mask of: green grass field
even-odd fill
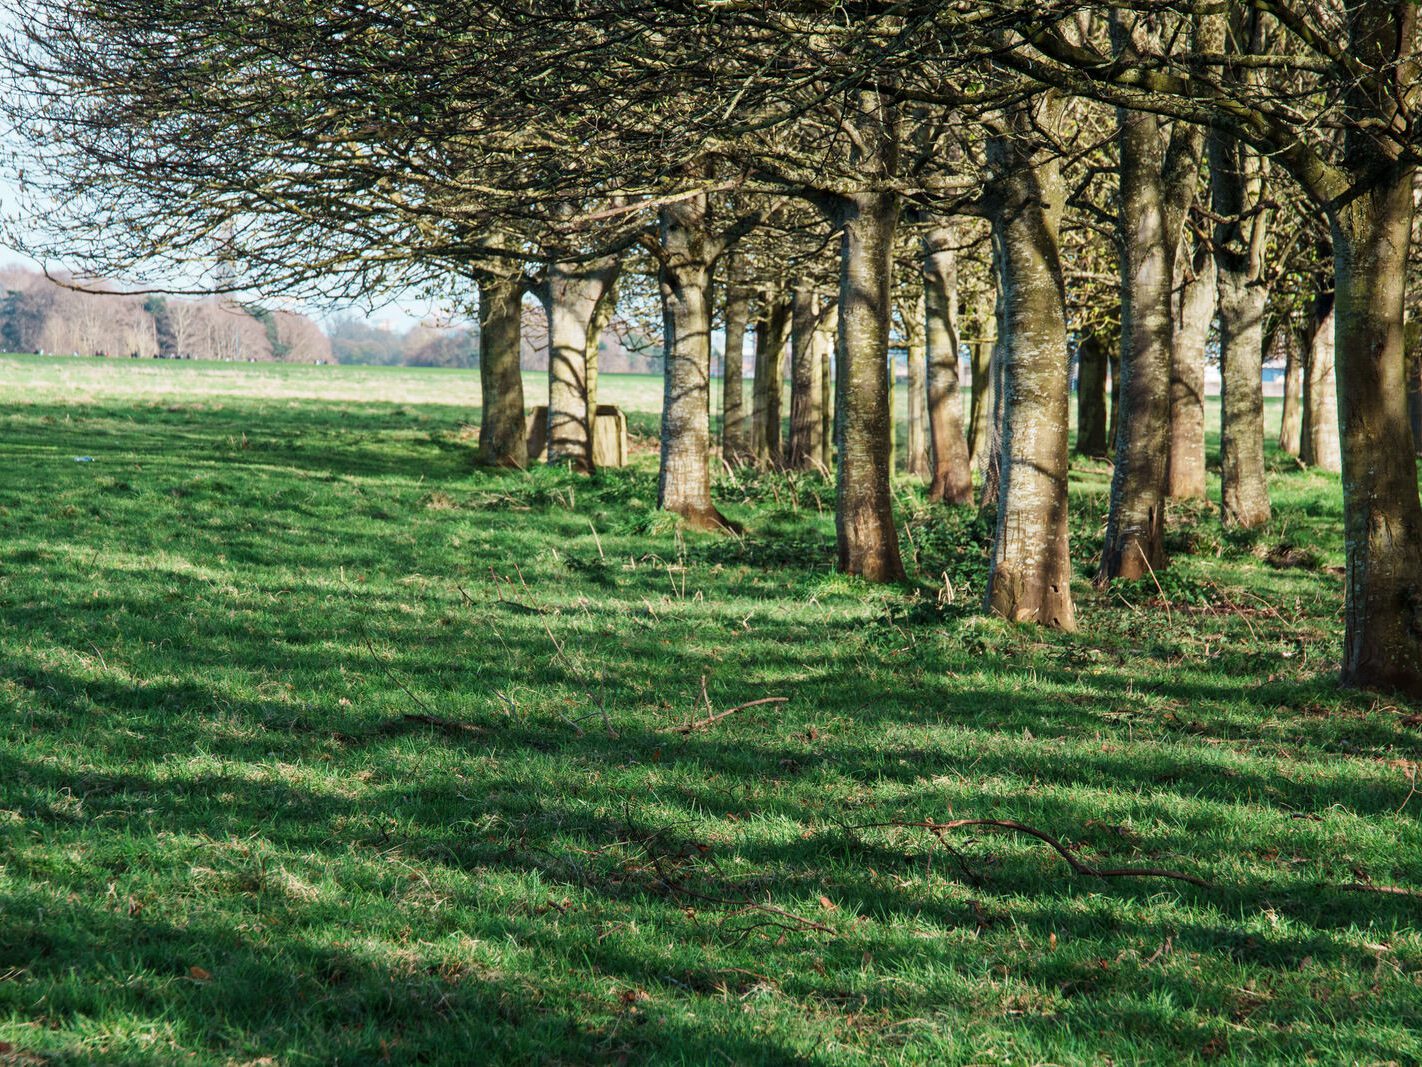
[[[1422,1062],[1422,898],[1377,887],[1422,891],[1422,796],[1414,796],[1422,731],[1415,709],[1334,686],[1343,607],[1338,481],[1272,455],[1276,519],[1257,535],[1224,534],[1205,505],[1172,513],[1173,567],[1153,581],[1096,592],[1088,580],[1106,507],[1107,467],[1078,463],[1071,488],[1080,634],[1011,627],[979,615],[990,526],[974,514],[928,507],[908,479],[896,487],[912,585],[878,589],[833,574],[832,484],[742,473],[716,487],[743,538],[684,533],[655,510],[655,457],[582,481],[559,471],[493,472],[474,468],[477,373],[50,360],[0,358],[0,1064],[732,1063],[1101,1064]],[[934,833],[890,823],[975,818],[1014,820],[1056,836],[1087,866],[1172,868],[1209,881],[1079,875],[1041,839],[979,827]],[[657,381],[603,378],[603,394],[655,424]],[[677,727],[771,696],[699,729]]]

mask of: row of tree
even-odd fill
[[[1079,357],[1081,448],[1105,450],[1105,364],[1114,361],[1113,477],[1097,581],[1137,578],[1165,567],[1166,500],[1204,493],[1202,368],[1207,334],[1216,334],[1223,382],[1221,517],[1245,527],[1268,520],[1260,368],[1266,350],[1288,353],[1300,451],[1341,468],[1347,549],[1344,681],[1422,692],[1422,537],[1404,336],[1418,133],[1415,5],[1345,0],[850,4],[831,0],[772,6],[715,2],[372,2],[334,6],[314,0],[34,0],[4,47],[12,79],[8,110],[23,143],[49,148],[55,165],[25,174],[48,250],[108,272],[210,268],[214,282],[323,291],[466,287],[477,292],[485,454],[492,463],[525,464],[520,342],[524,294],[544,304],[549,342],[549,457],[587,470],[601,328],[640,286],[660,303],[665,381],[659,503],[703,527],[725,525],[712,499],[709,400],[712,324],[721,317],[729,351],[753,328],[757,355],[748,428],[735,358],[727,361],[724,459],[834,466],[839,568],[878,582],[904,577],[890,491],[889,334],[896,307],[914,355],[912,386],[933,497],[955,504],[972,499],[974,450],[982,463],[980,502],[997,510],[987,606],[1010,619],[1073,627],[1067,489],[1071,358]],[[958,395],[958,352],[968,343],[982,378],[966,428]],[[792,391],[789,440],[781,447],[777,363],[788,338]]]

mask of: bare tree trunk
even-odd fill
[[[1406,406],[1402,311],[1412,211],[1412,168],[1399,165],[1376,186],[1332,213],[1336,295],[1336,370],[1342,441],[1344,513],[1347,564],[1343,682],[1350,685],[1398,688],[1414,696],[1422,695],[1422,508],[1419,504],[1416,461]]]
[[[988,369],[988,394],[991,400],[979,498],[979,509],[996,511],[999,506],[999,498],[1005,401],[1004,381],[1008,341],[1003,268],[999,265],[995,306],[995,331]],[[1001,256],[996,256],[1000,264]]]
[[[1404,324],[1405,352],[1404,356],[1407,381],[1408,411],[1413,434],[1414,446],[1418,454],[1422,454],[1422,350],[1419,350],[1419,340],[1422,340],[1422,329],[1416,321],[1409,321]]]
[[[733,254],[726,257],[725,346],[723,373],[722,457],[727,463],[738,464],[745,463],[750,453],[744,399],[744,340],[748,322],[750,296],[738,274],[738,264]]]
[[[824,405],[823,389],[824,377],[819,361],[823,354],[817,338],[821,310],[819,297],[810,289],[797,286],[792,295],[790,436],[786,456],[786,465],[793,470],[818,469],[823,453]]]
[[[906,355],[906,429],[904,467],[905,473],[922,478],[928,473],[927,443],[925,422],[926,410],[926,384],[925,330],[926,310],[925,294],[920,288],[902,311]]]
[[[900,208],[897,196],[891,193],[866,193],[842,198],[838,221],[842,228],[836,401],[838,408],[838,460],[836,521],[839,570],[878,582],[902,581],[905,577],[892,510],[890,486],[890,437],[893,426],[887,367],[891,292],[893,238]],[[879,151],[890,150],[880,142]]]
[[[1335,368],[1334,296],[1332,292],[1320,292],[1314,300],[1307,344],[1308,357],[1304,377],[1302,427],[1300,458],[1306,464],[1334,473],[1341,471],[1341,462]]]
[[[595,419],[598,400],[599,360],[602,335],[609,325],[616,307],[617,295],[617,283],[615,277],[613,281],[604,291],[596,304],[587,332],[586,349],[587,379],[588,383],[588,403],[590,419]]]
[[[963,423],[963,405],[959,382],[958,278],[954,231],[949,226],[936,227],[924,237],[924,298],[926,337],[926,397],[931,479],[928,498],[957,506],[972,502],[972,470]]]
[[[711,281],[715,252],[707,230],[707,198],[704,194],[679,200],[661,210],[660,237],[663,254],[660,276],[664,315],[665,367],[658,505],[681,516],[691,525],[704,529],[726,528],[729,524],[712,503],[709,458],[711,447],[709,423],[711,358]]]
[[[1060,118],[1062,102],[1051,96],[1015,109],[1009,130],[992,130],[986,153],[995,178],[987,191],[999,263],[1002,304],[1002,425],[999,466],[998,518],[986,599],[988,609],[1008,619],[1067,629],[1075,628],[1067,527],[1069,360],[1066,341],[1063,276],[1060,260],[1059,229],[1065,195],[1058,156],[1041,144],[1034,130],[1054,128]]]
[[[518,279],[484,277],[479,281],[480,370],[482,405],[479,443],[482,461],[491,465],[525,468],[529,461],[525,425],[524,394],[520,363],[521,345],[522,286]]]
[[[765,469],[774,468],[781,460],[781,412],[784,375],[783,360],[790,318],[790,306],[780,288],[768,288],[762,292],[760,315],[756,328],[755,370],[753,387],[752,450],[755,463]]]
[[[834,469],[835,414],[837,407],[834,399],[833,382],[834,368],[833,363],[838,327],[838,300],[830,299],[821,317],[815,340],[819,351],[818,360],[822,381],[821,394],[823,399],[822,412],[821,452],[821,468],[827,473]]]
[[[1167,467],[1167,493],[1177,499],[1203,499],[1206,495],[1204,393],[1205,347],[1216,304],[1216,273],[1214,261],[1209,249],[1202,245],[1191,260],[1181,254],[1175,296],[1176,312],[1172,351],[1169,393],[1170,445]]]
[[[1077,346],[1078,364],[1078,409],[1076,451],[1080,455],[1099,458],[1107,455],[1107,380],[1108,360],[1106,348],[1097,333],[1087,333],[1080,338]]]
[[[968,437],[970,461],[974,468],[982,472],[986,467],[989,456],[993,454],[992,413],[994,408],[992,362],[997,336],[997,296],[994,288],[989,306],[976,309],[974,321],[974,337],[970,346],[971,392]]]
[[[1169,389],[1173,335],[1170,299],[1176,244],[1167,216],[1164,183],[1164,140],[1159,116],[1122,109],[1118,114],[1120,169],[1121,290],[1122,304],[1120,407],[1110,505],[1098,581],[1140,578],[1165,566],[1164,507],[1169,436]]]
[[[1271,514],[1265,465],[1262,386],[1263,320],[1268,291],[1259,281],[1266,217],[1256,209],[1263,194],[1261,164],[1257,153],[1226,134],[1210,134],[1212,208],[1217,219],[1214,236],[1221,346],[1222,406],[1221,445],[1222,518],[1226,525],[1253,527],[1268,521]]]
[[[1279,441],[1280,449],[1290,455],[1298,457],[1302,449],[1302,395],[1304,372],[1301,350],[1295,330],[1287,326],[1277,326],[1273,332],[1273,336],[1282,338],[1286,348],[1286,361],[1284,377],[1284,390]],[[1270,342],[1266,340],[1263,356],[1267,359],[1270,352]]]
[[[587,360],[590,330],[600,302],[616,280],[620,265],[618,258],[610,256],[584,262],[551,263],[542,294],[549,321],[549,378],[548,459],[550,463],[566,462],[577,471],[586,473],[592,470],[591,439],[591,397]]]

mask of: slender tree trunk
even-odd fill
[[[746,462],[749,455],[748,427],[744,399],[744,342],[749,316],[750,295],[738,275],[738,265],[734,256],[727,256],[725,322],[725,353],[723,367],[722,457],[726,462],[737,465]]]
[[[1121,407],[1121,377],[1120,348],[1119,343],[1108,347],[1106,356],[1109,379],[1109,390],[1110,402],[1108,416],[1108,449],[1113,452],[1119,432],[1119,418]]]
[[[1264,453],[1262,374],[1264,312],[1268,294],[1266,287],[1259,283],[1265,215],[1256,209],[1263,193],[1261,164],[1257,153],[1228,135],[1216,132],[1210,135],[1212,209],[1217,219],[1214,236],[1220,330],[1222,391],[1221,456],[1222,516],[1225,525],[1253,527],[1268,521],[1270,513]]]
[[[970,406],[968,436],[970,462],[979,472],[985,469],[990,455],[994,453],[993,438],[991,430],[994,401],[992,390],[992,359],[997,337],[996,291],[994,288],[991,301],[985,301],[988,306],[979,308],[975,313],[974,336],[970,346]]]
[[[526,434],[523,383],[520,365],[521,344],[522,286],[517,279],[486,277],[479,281],[480,369],[482,408],[479,443],[482,461],[490,465],[523,468],[529,464]]]
[[[1060,259],[1059,229],[1065,194],[1057,155],[1038,142],[1034,130],[1052,128],[1060,120],[1061,102],[1053,95],[1016,109],[1010,130],[994,130],[988,142],[987,158],[996,176],[987,192],[999,261],[1003,313],[1002,426],[999,467],[998,518],[986,599],[988,609],[1008,619],[1067,629],[1075,628],[1067,524],[1069,361],[1066,339],[1064,282]]]
[[[549,322],[549,358],[548,459],[550,463],[566,463],[581,473],[592,471],[591,438],[591,390],[587,362],[590,332],[600,301],[615,282],[620,264],[614,256],[594,260],[551,264],[543,294]]]
[[[1167,564],[1163,540],[1167,458],[1169,454],[1169,387],[1173,341],[1171,291],[1176,242],[1167,217],[1164,184],[1164,141],[1159,117],[1146,113],[1121,110],[1118,114],[1120,164],[1121,294],[1121,397],[1110,505],[1098,581],[1141,578]]]
[[[963,406],[959,381],[958,277],[954,231],[947,226],[933,228],[925,237],[923,270],[925,320],[926,400],[931,481],[928,498],[957,506],[972,502],[972,471],[963,424]]]
[[[987,395],[991,398],[982,466],[982,478],[978,503],[980,511],[998,511],[999,499],[1004,413],[1004,369],[1008,342],[1003,255],[999,247],[998,233],[994,230],[993,257],[996,280],[994,310],[994,338],[988,366]]]
[[[824,377],[819,361],[822,355],[817,335],[821,309],[819,297],[810,289],[798,287],[793,292],[792,303],[790,436],[786,456],[786,466],[794,470],[809,470],[819,468],[823,453],[824,405],[823,389]]]
[[[1410,345],[1405,357],[1408,368],[1408,420],[1412,425],[1412,444],[1418,454],[1422,456],[1422,352]]]
[[[906,353],[907,396],[906,401],[906,429],[904,469],[908,474],[922,478],[929,472],[925,421],[927,404],[925,379],[926,375],[925,336],[926,304],[924,292],[920,288],[902,312]]]
[[[1077,349],[1078,359],[1078,409],[1076,451],[1080,455],[1099,458],[1107,455],[1107,379],[1108,361],[1106,349],[1098,335],[1094,333],[1087,333],[1080,338]]]
[[[834,469],[835,413],[837,409],[833,392],[834,352],[838,330],[838,314],[837,301],[831,299],[821,317],[815,340],[819,351],[818,360],[822,381],[821,392],[822,398],[821,467],[827,473]]]
[[[1169,389],[1170,446],[1167,467],[1167,490],[1170,497],[1178,499],[1203,499],[1206,495],[1204,394],[1205,348],[1216,301],[1215,264],[1209,249],[1200,247],[1191,261],[1182,255],[1175,296],[1177,310],[1173,340]]]
[[[588,389],[588,404],[590,420],[595,419],[598,402],[598,390],[601,337],[611,321],[617,302],[617,284],[615,279],[600,296],[594,310],[586,335],[586,358]]]
[[[1343,681],[1349,685],[1398,688],[1415,696],[1422,695],[1422,508],[1419,504],[1416,461],[1406,406],[1403,331],[1403,301],[1412,212],[1412,168],[1397,165],[1390,175],[1332,214],[1336,296],[1335,310],[1337,387],[1341,426],[1345,538],[1347,561]]]
[[[729,525],[712,503],[709,458],[711,447],[709,421],[711,360],[711,279],[715,253],[707,232],[707,198],[704,194],[679,200],[661,210],[660,237],[663,253],[660,281],[664,315],[665,368],[658,505],[681,516],[690,524],[702,529],[724,528]]]
[[[752,451],[756,464],[765,469],[772,469],[779,463],[781,456],[781,413],[784,376],[783,359],[790,319],[790,305],[780,288],[768,288],[762,294],[760,318],[756,326],[755,372],[753,390]]]
[[[1308,359],[1304,376],[1302,429],[1300,458],[1306,464],[1334,473],[1341,471],[1341,459],[1335,374],[1335,344],[1334,297],[1332,292],[1321,292],[1315,297],[1308,340]]]
[[[891,193],[863,193],[842,199],[837,222],[842,226],[836,397],[838,409],[837,541],[839,570],[878,582],[900,581],[905,578],[892,511],[890,477],[891,400],[887,370],[894,232],[900,208],[897,196]]]
[[[1287,454],[1297,457],[1302,453],[1302,394],[1304,375],[1303,359],[1298,339],[1293,329],[1286,326],[1278,326],[1273,335],[1282,338],[1286,348],[1283,398],[1279,442],[1280,449]],[[1268,358],[1270,348],[1267,340],[1263,357]]]

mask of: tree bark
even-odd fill
[[[1096,458],[1106,457],[1108,451],[1107,424],[1107,382],[1108,358],[1105,345],[1096,333],[1088,333],[1079,338],[1077,349],[1078,361],[1078,377],[1077,400],[1078,407],[1076,452],[1081,455]]]
[[[824,310],[816,335],[816,344],[819,350],[818,362],[822,380],[821,394],[822,398],[821,467],[827,474],[834,469],[835,414],[837,409],[834,397],[833,381],[834,369],[834,352],[838,330],[838,308],[836,300],[831,299]]]
[[[908,474],[922,478],[929,473],[926,427],[926,351],[925,328],[927,315],[925,293],[920,289],[902,310],[906,355],[906,427],[904,469]]]
[[[1069,360],[1066,340],[1064,283],[1060,259],[1059,229],[1065,194],[1057,155],[1041,143],[1034,130],[1051,128],[1060,120],[1061,100],[1049,95],[1030,105],[1018,105],[1011,118],[1011,128],[991,131],[987,153],[994,177],[987,194],[998,254],[1003,313],[1002,431],[1000,440],[998,518],[986,599],[988,609],[1008,619],[1071,630],[1075,625],[1067,526]]]
[[[895,193],[870,192],[842,198],[837,220],[842,229],[836,388],[838,452],[836,527],[839,571],[877,582],[892,582],[906,579],[893,518],[890,485],[891,400],[887,373],[893,242],[900,206]]]
[[[518,279],[483,277],[479,282],[480,371],[482,404],[479,444],[482,462],[496,466],[526,468],[529,462],[526,433],[523,383],[520,364],[521,346],[522,286]]]
[[[959,378],[958,278],[954,231],[947,226],[934,228],[924,237],[924,279],[926,394],[930,484],[928,499],[956,505],[972,503],[972,470],[963,423],[963,407]]]
[[[970,396],[968,437],[970,461],[975,470],[985,470],[989,455],[993,454],[992,414],[994,406],[992,387],[992,359],[997,337],[996,292],[994,288],[986,307],[979,307],[974,316],[974,336],[970,346]]]
[[[1283,398],[1279,442],[1280,449],[1287,454],[1297,457],[1302,453],[1302,396],[1304,373],[1302,350],[1292,327],[1280,326],[1275,328],[1274,335],[1282,337],[1286,348]],[[1269,358],[1270,344],[1266,339],[1264,357]]]
[[[725,287],[725,353],[723,363],[722,457],[726,462],[737,465],[747,462],[749,454],[748,430],[744,399],[744,342],[749,316],[750,295],[738,274],[738,265],[734,256],[728,256]]]
[[[1302,424],[1300,459],[1306,464],[1334,473],[1341,472],[1341,458],[1336,387],[1335,350],[1334,296],[1332,292],[1320,292],[1315,298],[1310,321],[1303,389]]]
[[[1331,211],[1335,272],[1336,373],[1342,447],[1345,542],[1347,549],[1345,627],[1342,681],[1352,686],[1396,688],[1415,696],[1422,695],[1422,507],[1419,503],[1416,462],[1406,403],[1403,332],[1403,303],[1412,214],[1412,168],[1398,164],[1350,202]]]
[[[772,469],[779,464],[781,455],[781,414],[784,377],[783,360],[790,319],[790,306],[781,288],[773,287],[762,291],[760,317],[756,325],[756,338],[751,445],[754,462],[763,469]]]
[[[616,257],[609,256],[587,261],[551,263],[542,293],[549,324],[549,346],[548,462],[566,463],[578,472],[589,473],[592,469],[590,419],[592,398],[587,361],[590,330],[602,299],[615,282],[621,264]]]
[[[1165,148],[1161,119],[1151,114],[1121,110],[1118,114],[1118,139],[1120,159],[1121,306],[1120,404],[1110,505],[1098,581],[1140,578],[1167,565],[1163,539],[1167,457],[1169,453],[1169,388],[1173,339],[1171,292],[1176,243],[1167,216],[1164,184]]]
[[[707,232],[708,216],[707,196],[703,194],[684,198],[662,209],[660,223],[661,262],[660,283],[664,316],[664,389],[658,505],[683,517],[690,525],[704,529],[721,529],[730,526],[712,503],[709,458],[711,447],[709,421],[711,358],[711,279],[716,250]]]
[[[1265,215],[1257,209],[1263,193],[1261,163],[1257,153],[1230,136],[1217,132],[1210,135],[1212,209],[1216,217],[1214,239],[1220,328],[1222,393],[1221,451],[1222,519],[1226,526],[1255,527],[1269,520],[1270,510],[1264,454],[1263,399],[1262,390],[1263,320],[1268,291],[1259,283]]]
[[[1167,466],[1167,493],[1174,499],[1203,499],[1206,495],[1204,392],[1205,347],[1216,304],[1216,273],[1213,258],[1207,248],[1200,247],[1192,259],[1181,256],[1175,295],[1176,306],[1169,389],[1170,444]]]
[[[818,330],[821,311],[819,297],[811,289],[796,287],[792,296],[790,436],[786,456],[786,466],[794,470],[819,469],[823,456],[824,406],[823,388],[824,377],[820,363],[823,353],[818,340]]]

